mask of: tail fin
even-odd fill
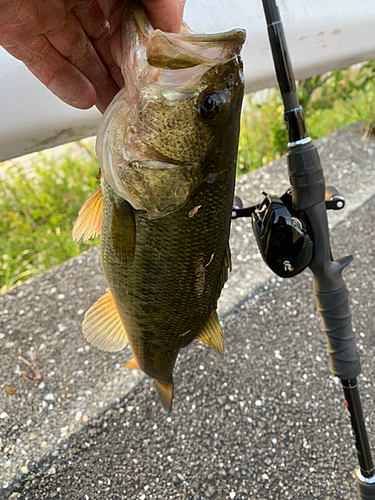
[[[170,412],[172,407],[173,392],[174,386],[172,377],[171,376],[170,381],[166,382],[159,381],[154,379],[156,389],[161,403],[163,407],[166,411]]]

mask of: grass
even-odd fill
[[[74,256],[98,243],[98,239],[80,243],[72,242],[71,230],[80,208],[87,197],[99,185],[96,176],[99,168],[91,139],[62,147],[62,154],[38,153],[25,162],[23,159],[0,164],[0,210],[2,215],[0,219],[0,292],[4,292],[11,287]],[[375,123],[375,60],[363,66],[334,72],[299,82],[298,94],[304,109],[309,135],[315,140],[355,121],[362,120],[367,134],[373,131]],[[283,155],[286,151],[287,138],[284,126],[282,101],[276,88],[257,94],[245,96],[241,125],[237,171],[241,175],[253,169],[258,168]]]
[[[0,169],[0,209],[2,216],[0,220],[0,291],[3,292],[24,280],[42,272],[76,255],[98,243],[92,240],[82,243],[72,242],[71,230],[80,208],[87,197],[98,185],[96,177],[98,166],[94,150],[89,141],[83,141],[66,147],[62,155],[57,158],[40,153],[33,155],[31,161],[26,164],[18,162],[5,162]]]
[[[307,131],[313,140],[320,138],[356,121],[364,122],[365,134],[373,133],[375,125],[375,60],[358,67],[353,67],[310,78],[298,83],[298,96],[305,113]],[[287,143],[287,136],[283,120],[283,104],[278,89],[270,89],[262,93],[260,100],[258,93],[245,96],[241,126],[238,157],[237,174],[241,175],[253,169],[258,168],[276,159],[286,153]]]

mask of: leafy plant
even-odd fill
[[[88,140],[67,147],[63,155],[57,158],[38,153],[28,164],[10,162],[0,169],[1,180],[0,187],[0,208],[2,216],[0,220],[0,291],[3,292],[10,287],[74,256],[95,244],[92,240],[82,243],[72,242],[71,230],[80,208],[86,198],[98,185],[96,177],[98,165],[93,148]]]
[[[315,140],[355,121],[363,121],[366,135],[374,131],[375,125],[375,61],[371,61],[365,64],[334,71],[298,82],[297,93],[305,114],[307,129],[311,138]],[[238,175],[245,173],[285,154],[287,149],[287,138],[283,118],[283,105],[278,89],[271,89],[261,94],[261,100],[256,94],[245,96],[243,118],[239,146],[239,152],[237,168]]]
[[[261,101],[256,93],[245,96],[241,121],[241,131],[239,141],[237,168],[237,174],[241,175],[249,171],[260,167],[279,157],[285,150],[287,139],[283,118],[283,107],[281,98],[274,88],[263,92]]]

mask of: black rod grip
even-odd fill
[[[355,378],[360,374],[361,370],[359,355],[356,350],[355,340],[355,336],[352,329],[349,302],[349,294],[345,285],[341,289],[329,292],[320,292],[314,291],[318,310],[321,316],[323,326],[323,330],[326,336],[327,348],[330,360],[330,369],[333,375],[346,380]]]
[[[325,183],[323,171],[318,152],[314,144],[311,142],[309,143],[289,148],[287,157],[288,173],[292,191],[292,201],[294,210],[305,210],[325,201]]]

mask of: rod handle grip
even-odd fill
[[[345,284],[342,288],[328,292],[318,292],[314,290],[314,294],[316,299],[317,307],[322,319],[322,328],[326,336],[327,348],[330,360],[330,372],[341,379],[349,380],[358,376],[361,371],[360,360],[356,348],[354,331],[352,329],[350,308],[349,305],[349,294]]]

